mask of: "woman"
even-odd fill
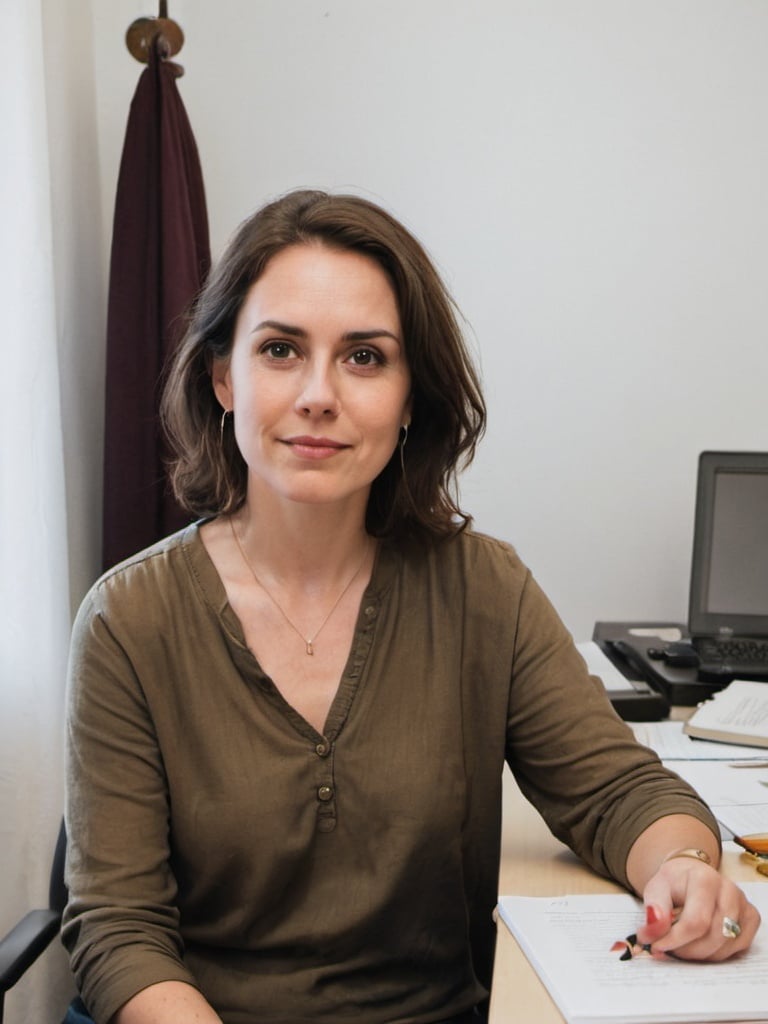
[[[484,405],[446,292],[419,243],[387,213],[362,199],[301,191],[273,202],[243,224],[204,289],[169,377],[163,412],[176,453],[172,474],[177,496],[200,521],[112,570],[94,587],[77,616],[71,657],[68,774],[69,886],[64,936],[83,997],[98,1024],[162,1024],[167,1022],[460,1022],[482,1015],[491,976],[499,847],[501,772],[504,758],[552,830],[592,866],[645,897],[648,925],[637,934],[657,952],[717,961],[747,947],[759,917],[738,888],[718,874],[717,825],[696,795],[638,744],[610,707],[536,583],[508,545],[471,532],[452,496],[453,475],[472,455],[484,423]],[[683,908],[672,930],[672,906]],[[723,919],[738,923],[723,936]]]

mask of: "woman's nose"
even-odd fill
[[[302,377],[302,385],[295,404],[297,410],[305,415],[326,416],[338,416],[340,405],[337,386],[333,374],[332,367],[320,362],[307,364],[306,370]]]

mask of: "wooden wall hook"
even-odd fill
[[[126,34],[126,46],[133,57],[143,63],[148,63],[150,50],[156,39],[161,55],[166,59],[171,57],[178,53],[183,46],[184,36],[182,29],[175,21],[166,17],[144,17],[135,20],[129,27]],[[161,14],[164,9],[161,4]]]

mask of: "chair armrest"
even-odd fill
[[[47,947],[59,930],[61,915],[55,910],[35,910],[30,912],[4,937],[0,941],[0,993],[5,993],[15,984]]]

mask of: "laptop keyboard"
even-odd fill
[[[728,665],[730,669],[737,670],[741,668],[748,671],[765,671],[768,675],[768,640],[762,640],[738,638],[723,639],[695,638],[694,643],[702,663],[714,666],[721,665]]]

